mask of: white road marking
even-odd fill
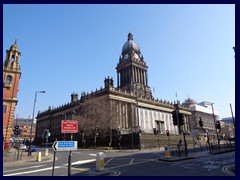
[[[129,165],[131,165],[133,163],[134,159],[131,159],[130,163],[129,161]]]
[[[91,156],[96,156],[96,154],[87,154]]]
[[[105,165],[110,162],[113,158],[112,158],[108,160],[105,164]]]
[[[125,165],[121,165],[107,168],[105,169],[113,169],[127,166],[131,166],[128,164],[123,164]],[[147,162],[156,161],[152,159],[150,159],[148,160],[143,161],[134,163],[130,164],[132,165],[139,164]]]
[[[222,166],[222,171],[228,175],[230,176],[234,176],[236,175],[227,168],[229,168],[234,165],[228,165],[223,167]]]
[[[97,154],[89,154],[87,155],[94,156],[95,156],[96,158]],[[104,156],[106,156],[105,153]]]
[[[14,176],[18,175],[27,174],[38,172],[50,170],[52,170],[52,167],[48,167],[48,168],[39,169],[35,170],[22,172],[10,174],[4,175],[2,176]],[[72,165],[81,164],[83,164],[91,162],[96,161],[96,159],[88,159],[90,160],[85,160],[79,161],[72,163]],[[57,166],[54,168],[56,169],[62,168],[68,166],[68,164],[63,164],[65,165]]]
[[[40,165],[38,166],[32,166],[24,168],[15,169],[3,171],[4,172],[2,173],[15,171],[27,169],[41,167],[46,165]]]

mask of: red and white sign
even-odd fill
[[[78,133],[78,121],[70,120],[62,120],[61,123],[61,133]]]

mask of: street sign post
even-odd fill
[[[52,146],[53,150],[56,151],[68,151],[77,150],[77,141],[55,141]]]
[[[78,121],[70,120],[62,120],[61,123],[61,133],[78,133]]]

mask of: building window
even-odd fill
[[[7,111],[7,105],[3,105],[3,113],[6,113]]]
[[[10,75],[8,75],[6,79],[6,83],[9,84],[13,83],[12,82],[12,76]]]
[[[6,80],[4,84],[4,87],[9,88],[13,85],[11,85],[12,83],[12,76],[10,75],[9,74],[6,78]]]

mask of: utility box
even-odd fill
[[[103,171],[104,169],[104,153],[102,152],[98,152],[96,158],[96,171]]]

